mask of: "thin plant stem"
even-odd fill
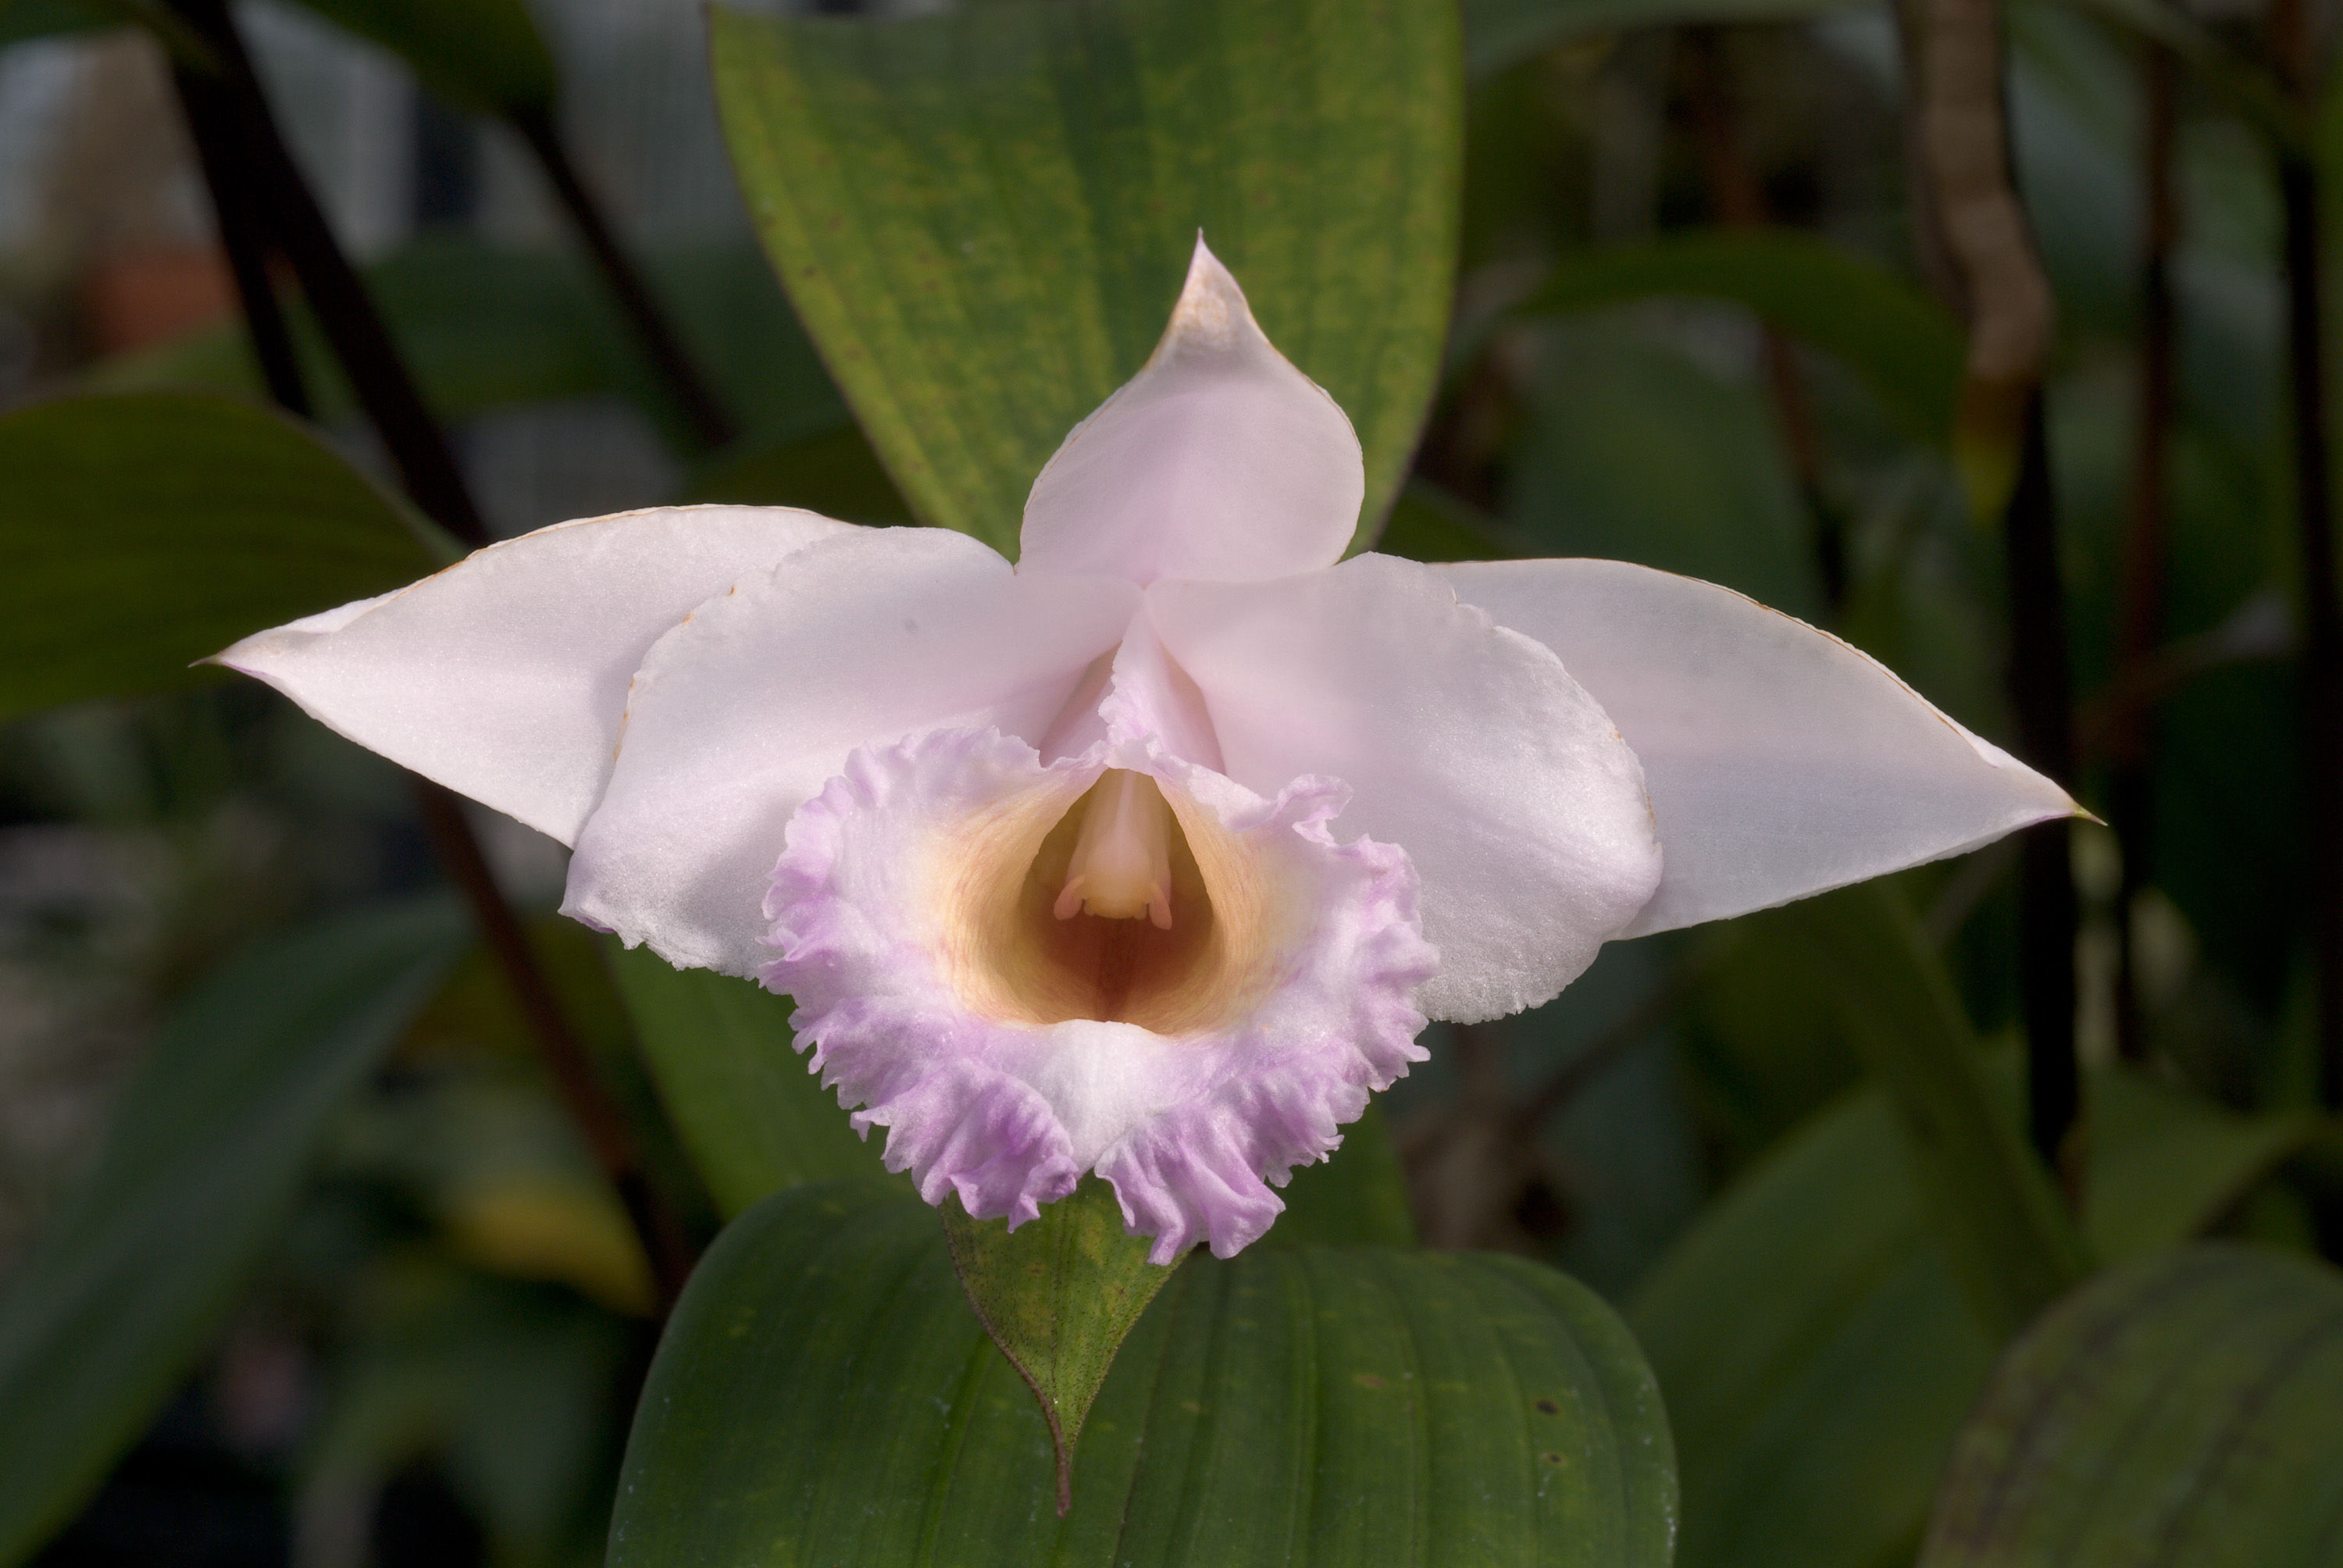
[[[196,143],[243,154],[202,161],[224,228],[239,219],[266,225],[259,236],[239,233],[231,245],[263,255],[271,241],[284,248],[339,361],[404,477],[432,467],[401,445],[417,439],[418,426],[377,401],[389,387],[413,385],[330,232],[296,243],[277,223],[305,212],[323,226],[314,201],[279,140],[247,65],[241,74],[227,68],[182,95]],[[652,1190],[623,1116],[598,1081],[589,1057],[454,796],[419,777],[414,783],[417,810],[434,848],[467,901],[560,1097],[626,1208],[651,1271],[662,1311],[672,1305],[693,1261],[682,1227]],[[216,0],[180,0],[184,15],[225,61],[245,61],[240,41]],[[417,505],[453,533],[463,517],[482,531],[436,426],[423,414],[420,437],[437,447],[464,506],[451,517],[410,490]],[[263,319],[277,308],[264,269],[235,268],[247,319]],[[370,343],[392,359],[387,370],[352,362]],[[355,295],[372,329],[339,318]],[[295,361],[287,386],[306,402]],[[321,247],[335,264],[319,271]]]
[[[1770,221],[1764,190],[1743,153],[1732,81],[1720,28],[1707,24],[1686,28],[1684,45],[1690,76],[1690,104],[1694,138],[1709,204],[1721,227],[1744,230],[1763,227]],[[1765,377],[1793,474],[1811,523],[1814,558],[1828,614],[1835,620],[1844,609],[1848,589],[1846,531],[1842,515],[1830,500],[1824,483],[1821,445],[1805,381],[1792,343],[1770,323],[1760,324]]]
[[[2079,1178],[2075,1134],[2081,1108],[2075,1029],[2077,988],[2074,957],[2079,913],[2072,870],[2070,824],[2063,819],[2032,828],[2021,839],[2019,877],[2019,980],[2027,1040],[2028,1129],[2031,1141],[2074,1198]],[[2019,473],[2003,518],[2011,620],[2009,685],[2022,752],[2028,761],[2055,779],[2072,778],[2071,689],[2043,395],[2037,387],[2026,411]]]
[[[2011,629],[2007,680],[2023,759],[2056,779],[2071,782],[2073,755],[2070,678],[2042,377],[2055,327],[2055,305],[2016,186],[2006,109],[2006,52],[1996,0],[1907,0],[1898,14],[1906,25],[1906,56],[1915,59],[1916,201],[1929,216],[1917,228],[1938,243],[1971,329],[1961,397],[1959,440],[1974,454],[1978,484],[2006,473],[2006,492],[2000,497]],[[2075,947],[2078,917],[2066,821],[2030,829],[2022,843],[2019,872],[2020,989],[2026,1031],[2030,1140],[2072,1201],[2079,1194],[2079,1074],[2075,1048]]]
[[[249,184],[240,175],[246,164],[243,139],[233,133],[234,117],[226,85],[214,72],[174,61],[172,76],[215,209],[216,229],[237,292],[254,355],[272,401],[299,417],[310,417],[312,405],[294,339],[269,276],[270,247],[266,226]]]
[[[2299,146],[2278,152],[2287,312],[2287,362],[2302,597],[2301,690],[2305,786],[2308,798],[2304,845],[2320,1099],[2330,1108],[2343,1108],[2343,626],[2338,616],[2325,372],[2320,193],[2313,155]],[[2298,103],[2315,113],[2320,93],[2311,21],[2304,0],[2276,0],[2269,12],[2269,37],[2279,73]]]
[[[270,245],[288,261],[357,397],[377,429],[408,495],[425,513],[468,546],[487,544],[489,537],[458,465],[369,297],[290,156],[224,0],[172,0],[177,13],[216,55],[220,66],[210,81],[217,92],[198,94],[208,127],[196,139],[214,138],[230,157],[241,192],[219,210],[250,212],[266,227]]]
[[[2315,998],[2315,1023],[2322,1101],[2330,1107],[2343,1107],[2343,814],[2337,808],[2343,799],[2343,625],[2338,622],[2323,358],[2323,293],[2318,276],[2320,240],[2317,182],[2309,158],[2289,154],[2280,163],[2286,256],[2288,362],[2303,598],[2301,688],[2305,781],[2308,800],[2304,843]]]
[[[720,448],[738,437],[738,428],[684,347],[680,338],[571,160],[548,109],[533,108],[514,113],[508,120],[533,153],[655,369],[683,414],[695,437],[709,449]]]
[[[663,1313],[672,1306],[692,1265],[691,1249],[679,1223],[651,1188],[627,1123],[598,1081],[590,1055],[538,960],[522,924],[495,882],[493,873],[454,793],[417,776],[413,789],[419,815],[438,856],[470,903],[488,948],[505,978],[564,1103],[615,1189],[643,1246]]]
[[[2162,639],[2169,487],[2167,472],[2176,388],[2176,317],[2170,263],[2179,227],[2173,162],[2177,116],[2177,66],[2168,49],[2147,44],[2142,61],[2144,230],[2141,258],[2140,387],[2116,665],[2118,683],[2132,681],[2153,662]],[[2147,1045],[2139,1002],[2140,981],[2135,915],[2153,869],[2156,719],[2151,703],[2127,704],[2110,736],[2109,817],[2121,846],[2122,864],[2117,907],[2118,954],[2114,1011],[2118,1056],[2131,1062],[2146,1060]]]

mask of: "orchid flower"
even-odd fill
[[[1326,1157],[1370,1099],[1422,1059],[1426,1020],[1485,1020],[1552,999],[1608,941],[1737,914],[1963,850],[2077,808],[2063,790],[1952,721],[1862,652],[1725,589],[1616,561],[1542,560],[1432,567],[1371,553],[1344,560],[1364,492],[1361,449],[1344,412],[1270,345],[1233,278],[1200,242],[1166,333],[1145,367],[1069,436],[1031,489],[1018,563],[942,529],[860,528],[790,508],[677,506],[561,524],[490,547],[410,588],[256,634],[221,654],[347,737],[572,846],[564,912],[683,965],[753,977],[794,999],[798,1047],[928,1200],[1019,1224],[1095,1171],[1161,1263],[1200,1241],[1227,1257],[1269,1228],[1292,1167]]]

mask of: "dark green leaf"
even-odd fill
[[[1666,1394],[1684,1486],[1684,1568],[1872,1568],[1915,1537],[1954,1432],[1986,1374],[1993,1353],[1926,1228],[1896,1125],[1883,1098],[1870,1091],[1824,1115],[1760,1162],[1712,1208],[1640,1287],[1628,1315]]]
[[[880,1131],[867,1141],[858,1139],[832,1091],[824,1089],[792,1046],[789,1001],[749,981],[700,970],[677,970],[647,949],[623,950],[613,940],[607,949],[655,1082],[696,1168],[726,1216],[735,1215],[771,1192],[803,1183],[882,1174]]]
[[[953,1268],[985,1332],[1032,1390],[1049,1428],[1055,1453],[1058,1513],[1062,1517],[1070,1508],[1072,1460],[1083,1422],[1121,1346],[1182,1260],[1160,1267],[1148,1261],[1149,1240],[1129,1235],[1113,1189],[1096,1176],[1085,1176],[1073,1192],[1012,1232],[1005,1219],[975,1221],[953,1197],[942,1205],[943,1225]]]
[[[2224,106],[2263,131],[2281,146],[2302,145],[2311,133],[2308,118],[2289,99],[2288,91],[2267,67],[2258,65],[2191,15],[2154,0],[2051,0],[2056,5],[2096,15],[2138,38],[2157,43],[2170,50]]]
[[[158,689],[192,679],[189,664],[254,631],[407,583],[437,564],[404,513],[367,478],[295,422],[233,399],[178,393],[65,398],[0,415],[0,717],[65,702]]]
[[[2322,1121],[2311,1111],[2240,1114],[2172,1085],[2125,1070],[2093,1073],[2088,1081],[2087,1130],[2092,1150],[2084,1198],[2085,1229],[2097,1255],[2112,1262],[2163,1250],[2188,1239],[2233,1204],[2278,1163],[2317,1137]]]
[[[1728,587],[1791,615],[1819,615],[1824,604],[1814,564],[1813,525],[1761,383],[1704,361],[1659,322],[1614,313],[1551,321],[1537,335],[1537,366],[1523,413],[1526,432],[1505,484],[1504,516],[1516,535],[1536,541],[1531,555],[1624,559]]]
[[[1999,1568],[2055,1563],[2063,1568],[2168,1563],[2201,1568],[2318,1568],[2335,1563],[2343,1536],[2343,1466],[2335,1462],[2343,1434],[2343,1275],[2317,1261],[2233,1245],[2197,1245],[2113,1271],[2058,1303],[2010,1350],[1958,1441],[1920,1557],[1924,1568]]]
[[[1252,1248],[1229,1263],[1194,1258],[1139,1323],[1092,1410],[1075,1466],[1071,1513],[1056,1517],[1049,1432],[1031,1397],[967,1312],[931,1211],[865,1185],[783,1193],[738,1220],[704,1259],[670,1323],[639,1410],[611,1536],[614,1567],[742,1562],[1000,1564],[1297,1564],[1468,1563],[1657,1567],[1668,1562],[1675,1497],[1666,1424],[1635,1345],[1605,1307],[1571,1281],[1520,1260],[1363,1250]]]
[[[1457,223],[1461,78],[1453,8],[1377,0],[1108,0],[1077,9],[1046,0],[1008,0],[932,17],[876,23],[715,12],[713,43],[719,104],[749,208],[784,286],[918,517],[1013,549],[1027,487],[1068,431],[1140,367],[1163,328],[1200,226],[1243,286],[1268,336],[1347,409],[1363,442],[1368,479],[1362,525],[1371,536],[1396,487],[1433,388],[1449,308]]]
[[[1467,70],[1476,83],[1531,56],[1567,42],[1629,29],[1692,24],[1796,20],[1852,5],[1856,0],[1463,0]]]
[[[554,63],[522,0],[302,0],[309,8],[399,55],[425,85],[452,105],[492,116],[547,111],[559,87]]]
[[[1997,1112],[1977,1044],[1937,956],[1928,948],[1910,913],[1892,891],[1873,882],[1804,901],[1775,917],[1797,946],[1811,953],[1848,1036],[1896,1110],[1937,1232],[1981,1325],[1999,1343],[2087,1271],[2083,1246],[2048,1177],[2011,1122]]]
[[[244,1279],[289,1208],[327,1117],[375,1064],[462,951],[468,930],[452,904],[437,900],[343,919],[256,948],[228,965],[191,997],[158,1040],[117,1110],[105,1153],[85,1189],[55,1216],[0,1302],[0,1563],[19,1563],[77,1507],[187,1372],[234,1302]]]
[[[1629,1317],[1658,1374],[1676,1434],[1685,1495],[1684,1568],[1878,1568],[1900,1550],[1907,1562],[1954,1434],[1986,1377],[1994,1352],[1928,1224],[1896,1120],[1876,1089],[1848,1097],[1760,1161],[1712,1208],[1639,1289]],[[2303,1125],[2298,1117],[2247,1118],[2124,1071],[2110,1070],[2089,1081],[2091,1241],[2104,1255],[2118,1256],[2147,1238],[2197,1233],[2295,1146]],[[2020,1117],[2016,1058],[2004,1052],[1986,1059],[1996,1112],[2014,1129]],[[1795,966],[1795,942],[1779,913],[1755,922],[1777,962]]]
[[[1876,265],[1821,238],[1787,230],[1729,231],[1693,231],[1635,244],[1569,252],[1516,314],[1539,315],[1582,311],[1660,295],[1686,295],[1730,301],[1743,306],[1785,333],[1834,356],[1861,376],[1915,437],[1940,446],[1950,437],[1966,345],[1960,324],[1928,295]]]
[[[369,1494],[421,1458],[433,1458],[487,1533],[494,1562],[517,1568],[591,1562],[588,1545],[604,1531],[625,1420],[630,1365],[640,1352],[628,1323],[570,1294],[486,1278],[422,1252],[386,1261],[366,1282],[347,1342],[304,1456],[305,1506],[330,1508]]]

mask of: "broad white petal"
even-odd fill
[[[653,948],[674,963],[749,974],[766,960],[760,909],[792,812],[838,774],[850,750],[936,727],[997,728],[1031,744],[1040,739],[1093,661],[1112,648],[1137,609],[1137,591],[1119,578],[1072,576],[1018,577],[1000,556],[970,538],[935,528],[860,530],[810,547],[775,571],[707,603],[650,648],[636,676],[610,783],[578,838],[564,911]]]
[[[1643,763],[1666,859],[1660,889],[1625,935],[1659,931],[1757,910],[1981,846],[2022,826],[2078,811],[2063,789],[1952,721],[1873,658],[1836,638],[1723,588],[1624,562],[1571,559],[1461,564],[1438,568],[1463,599],[1552,648],[1611,714]]]
[[[1350,783],[1355,797],[1336,825],[1404,849],[1421,876],[1423,931],[1441,952],[1442,972],[1418,990],[1418,1003],[1432,1016],[1469,1020],[1502,1015],[1555,995],[1640,909],[1659,879],[1659,854],[1636,761],[1599,706],[1544,648],[1463,605],[1428,568],[1370,554],[1325,570],[1263,584],[1159,583],[1148,591],[1149,611],[1168,651],[1201,690],[1229,776],[1266,795],[1300,775],[1328,774]]]
[[[703,600],[812,543],[855,528],[796,508],[696,506],[654,508],[562,523],[478,551],[461,562],[394,594],[352,603],[246,638],[217,656],[216,661],[266,680],[337,733],[568,844],[572,842],[608,779],[629,678],[652,642]]]
[[[1162,577],[1252,581],[1321,568],[1338,560],[1354,533],[1363,492],[1363,452],[1348,418],[1332,397],[1283,358],[1254,323],[1242,290],[1200,237],[1187,279],[1163,337],[1142,369],[1071,433],[1031,487],[1024,516],[1020,562],[1028,568],[1118,575],[1143,584]]]

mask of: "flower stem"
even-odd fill
[[[2314,153],[2300,145],[2280,147],[2278,157],[2287,308],[2287,358],[2302,593],[2301,697],[2306,796],[2305,855],[2320,1099],[2330,1108],[2343,1106],[2343,821],[2334,806],[2343,796],[2343,620],[2338,618],[2325,377],[2320,198]],[[2274,0],[2268,15],[2269,44],[2278,72],[2309,122],[2316,122],[2321,98],[2317,39],[2306,0]]]
[[[2074,957],[2079,915],[2071,864],[2070,824],[2062,819],[2031,828],[2021,837],[2019,883],[2020,993],[2027,1030],[2028,1136],[2072,1198],[2076,1193],[2074,1131],[2081,1111],[2075,1030],[2077,992]],[[2054,502],[2049,470],[2043,393],[2037,386],[2026,413],[2018,477],[2003,518],[2011,619],[2009,684],[2022,756],[2052,778],[2072,778],[2071,700],[2063,588],[2057,568]]]
[[[2330,1109],[2343,1105],[2343,826],[2335,805],[2343,796],[2343,621],[2336,606],[2336,543],[2334,536],[2334,459],[2327,449],[2327,306],[2324,297],[2317,155],[2301,142],[2278,149],[2278,198],[2285,215],[2285,274],[2287,277],[2287,399],[2294,439],[2294,525],[2303,555],[2303,789],[2308,807],[2303,825],[2303,861],[2310,920],[2310,970],[2320,1099]],[[2317,125],[2323,102],[2318,26],[2306,0],[2273,0],[2268,15],[2269,58],[2307,125]]]
[[[2306,869],[2321,1099],[2329,1107],[2343,1105],[2343,822],[2333,804],[2343,798],[2343,624],[2338,621],[2322,342],[2324,308],[2319,276],[2320,236],[2316,176],[2308,156],[2289,151],[2281,156],[2279,174],[2283,206],[2288,314],[2288,357],[2303,603],[2301,688],[2305,783],[2309,807],[2305,826]]]
[[[210,122],[206,132],[241,171],[238,194],[219,209],[224,227],[240,214],[258,221],[294,270],[327,337],[415,504],[468,546],[488,543],[488,532],[453,457],[386,328],[283,142],[252,64],[223,0],[170,0],[180,17],[209,46],[220,65],[207,89],[182,101]]]
[[[2142,57],[2144,230],[2141,263],[2140,384],[2116,666],[2118,688],[2136,686],[2155,659],[2161,638],[2167,524],[2169,433],[2174,415],[2176,317],[2170,266],[2178,222],[2173,164],[2178,68],[2168,50],[2151,42]],[[2152,873],[2156,718],[2150,699],[2123,703],[2110,728],[2109,817],[2122,848],[2122,867],[2117,907],[2118,950],[2115,1017],[2117,1054],[2134,1063],[2146,1059],[2147,1044],[2141,1013],[2135,912]]]
[[[419,815],[439,858],[463,891],[561,1098],[628,1214],[649,1264],[662,1315],[672,1307],[693,1264],[691,1248],[679,1222],[649,1186],[639,1151],[619,1111],[602,1089],[588,1053],[530,945],[525,929],[500,890],[456,795],[419,776],[413,783]]]
[[[1934,219],[1916,226],[1940,244],[1971,328],[1957,442],[1986,457],[1979,474],[2012,477],[2001,507],[2011,628],[2007,683],[2023,759],[2055,779],[2071,781],[2073,756],[2070,680],[2042,378],[2055,328],[2055,305],[2015,183],[2005,103],[2006,50],[1996,0],[1910,0],[1900,9],[1907,51],[1916,55],[1916,160],[1919,206]],[[2020,983],[2028,1052],[2029,1129],[2033,1143],[2072,1200],[2077,1194],[2079,1077],[2075,1048],[2075,948],[2077,917],[2066,820],[2029,829],[2020,843]]]
[[[273,245],[287,257],[318,317],[329,343],[418,508],[458,538],[483,544],[488,536],[450,453],[388,336],[282,142],[240,39],[221,0],[172,0],[181,16],[214,51],[222,67],[213,75],[182,65],[179,87],[240,296],[273,395],[291,411],[301,412],[308,401],[263,260]],[[558,1091],[629,1215],[659,1292],[662,1312],[673,1303],[693,1261],[681,1225],[651,1190],[622,1116],[595,1077],[591,1062],[455,798],[437,784],[416,779],[417,811],[439,857],[467,900]],[[263,341],[274,322],[275,347]]]
[[[1723,30],[1713,24],[1685,28],[1684,42],[1690,78],[1693,128],[1708,203],[1720,227],[1743,230],[1765,227],[1771,220],[1764,189],[1743,152]],[[1790,341],[1770,323],[1760,323],[1765,375],[1792,471],[1811,524],[1814,559],[1828,617],[1835,621],[1843,614],[1849,588],[1845,522],[1825,489],[1820,439],[1805,381]]]
[[[253,349],[271,400],[296,417],[309,417],[313,408],[295,343],[267,271],[272,253],[256,191],[244,174],[248,166],[243,138],[234,134],[234,116],[226,86],[216,74],[175,59],[171,74],[216,211],[216,227],[238,295]]]

